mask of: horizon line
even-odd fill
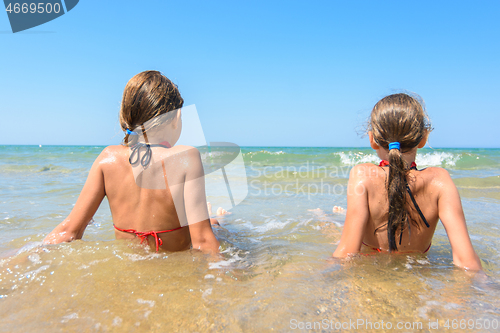
[[[239,147],[244,148],[360,148],[373,149],[369,146],[292,146],[270,145],[258,145],[252,146],[242,145],[238,145]],[[0,146],[37,146],[42,147],[47,146],[76,147],[106,147],[111,145],[93,144],[0,144]],[[420,148],[421,149],[500,149],[500,147],[449,147],[442,146],[428,147]],[[217,141],[213,143],[222,142],[223,141]]]

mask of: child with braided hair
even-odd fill
[[[416,252],[425,253],[430,249],[432,239],[439,219],[443,223],[450,241],[455,265],[472,270],[482,270],[481,262],[473,248],[468,232],[459,194],[448,172],[444,168],[432,167],[418,170],[415,161],[417,149],[425,146],[431,127],[420,98],[402,93],[385,96],[374,107],[371,114],[368,133],[371,146],[382,160],[378,166],[368,163],[355,166],[350,172],[347,196],[347,209],[345,223],[340,242],[332,256],[337,257],[345,257],[350,254],[361,252]]]

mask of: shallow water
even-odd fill
[[[243,148],[249,184],[249,197],[221,221],[222,227],[214,230],[222,245],[224,260],[215,261],[196,251],[176,253],[156,253],[134,241],[115,240],[110,213],[106,201],[102,204],[82,241],[52,246],[40,246],[42,238],[69,213],[77,198],[92,162],[104,147],[62,147],[2,146],[0,153],[0,331],[71,332],[227,331],[234,332],[272,331],[334,331],[338,328],[361,331],[438,331],[462,327],[468,331],[489,331],[500,323],[500,177],[500,150],[488,149],[424,149],[417,159],[418,167],[441,166],[448,169],[460,191],[473,244],[489,277],[481,280],[453,266],[449,243],[443,228],[439,225],[433,240],[433,246],[427,254],[357,256],[348,261],[338,261],[330,258],[340,237],[345,216],[330,212],[333,205],[346,206],[345,187],[350,168],[358,163],[379,161],[370,149],[348,148]],[[219,198],[208,198],[215,204]]]

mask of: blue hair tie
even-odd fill
[[[389,147],[388,145],[389,150],[395,149],[400,150],[400,143],[398,142],[393,142],[389,143]]]
[[[131,135],[137,135],[137,133],[132,131],[127,128],[126,130],[126,134]]]

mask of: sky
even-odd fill
[[[177,84],[187,106],[195,103],[207,142],[230,142],[243,146],[294,146],[367,147],[368,139],[361,134],[374,103],[393,92],[409,91],[419,94],[424,100],[434,129],[429,138],[430,147],[500,147],[500,140],[496,134],[500,120],[498,97],[500,93],[500,1],[426,1],[168,1],[164,0],[108,1],[81,0],[73,10],[54,20],[23,32],[12,34],[6,11],[0,14],[0,112],[1,118],[0,144],[85,145],[119,144],[124,137],[117,120],[123,90],[130,77],[144,70],[159,70]]]

